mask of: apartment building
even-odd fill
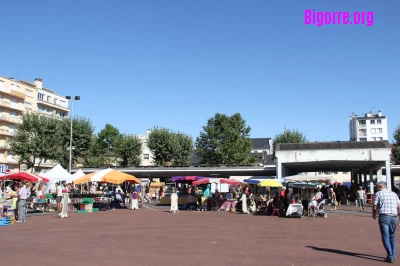
[[[41,79],[35,79],[34,83],[21,80],[18,81],[13,78],[7,78],[0,76],[0,164],[4,164],[13,172],[18,172],[20,169],[18,163],[18,161],[14,154],[10,151],[10,147],[8,141],[13,135],[16,129],[17,124],[22,122],[21,118],[24,112],[38,112],[44,115],[53,115],[60,118],[68,116],[68,102],[66,98],[55,94],[53,91],[43,88],[43,84]],[[54,163],[50,161],[42,162],[40,167],[47,168],[53,167]],[[26,170],[22,165],[21,170]]]
[[[140,166],[150,166],[154,165],[153,160],[154,159],[153,156],[152,152],[148,147],[147,143],[148,141],[148,137],[151,133],[151,130],[148,129],[146,132],[146,135],[140,135],[138,136],[140,140],[142,143],[142,147],[141,162]]]
[[[366,113],[365,115],[361,116],[354,115],[350,116],[349,129],[350,137],[350,141],[375,141],[388,140],[388,132],[387,117],[382,115],[382,111],[378,111],[378,113],[374,114],[371,112]]]

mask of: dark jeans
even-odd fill
[[[396,233],[397,217],[383,215],[379,215],[379,225],[381,233],[382,239],[383,244],[387,252],[387,256],[390,260],[396,257]]]

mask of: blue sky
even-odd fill
[[[352,112],[359,114],[381,110],[388,118],[390,140],[394,129],[400,122],[398,92],[400,88],[400,18],[399,14],[400,2],[396,0],[379,1],[373,0],[298,1],[178,0],[129,0],[19,1],[3,1],[0,19],[0,75],[30,81],[37,77],[42,78],[45,86],[61,95],[81,95],[81,101],[75,104],[75,114],[90,118],[98,132],[107,122],[119,128],[122,133],[144,134],[148,127],[159,126],[181,131],[196,137],[208,119],[217,112],[229,114],[240,112],[252,128],[251,137],[273,137],[287,128],[301,130],[311,141],[349,140],[348,121]],[[304,10],[314,8],[318,11],[374,11],[374,26],[358,25],[325,25],[321,27],[304,24]]]

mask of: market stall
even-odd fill
[[[62,182],[60,181],[65,181],[68,183],[69,183],[73,181],[73,176],[59,164],[58,163],[55,167],[50,170],[46,172],[41,172],[40,175],[50,180],[51,183]]]
[[[74,184],[78,184],[94,182],[109,183],[118,185],[124,182],[134,183],[136,184],[140,184],[140,180],[134,176],[109,168],[103,170],[94,172],[90,174],[82,176],[74,181]],[[112,202],[112,200],[107,197],[101,195],[97,195],[93,194],[91,195],[86,195],[85,198],[93,198],[93,205],[96,209],[98,208],[101,210],[109,209]],[[91,206],[85,206],[85,211],[87,207],[89,210]],[[108,204],[108,207],[105,205]]]

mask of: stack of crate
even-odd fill
[[[84,198],[81,200],[80,209],[81,210],[86,210],[88,212],[92,212],[93,208],[94,198]]]
[[[9,226],[14,224],[15,222],[15,218],[13,217],[8,217],[4,218],[0,218],[0,226]]]
[[[13,200],[11,199],[3,199],[2,202],[3,203],[1,207],[4,208],[4,214],[3,212],[2,216],[6,215],[4,216],[10,217],[14,217],[14,209],[13,211],[12,206]]]

